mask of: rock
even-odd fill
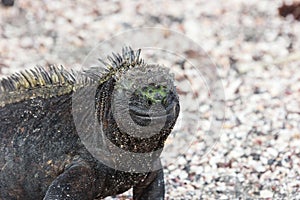
[[[273,196],[273,192],[272,192],[269,190],[264,190],[260,191],[260,198],[272,198]]]

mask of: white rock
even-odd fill
[[[168,166],[168,170],[172,171],[176,169],[177,167],[174,165],[172,164]]]
[[[20,46],[24,48],[29,48],[33,46],[33,41],[31,37],[23,37],[20,42]]]
[[[255,170],[259,172],[265,172],[266,170],[266,169],[263,165],[259,164],[255,166],[254,165]]]
[[[276,157],[278,156],[278,152],[274,147],[272,148],[268,148],[267,150],[268,154],[275,158]]]
[[[263,198],[272,198],[273,197],[273,193],[269,190],[264,190],[260,191],[260,197]]]
[[[180,156],[177,161],[177,164],[180,165],[185,165],[187,162],[185,158],[181,156]]]
[[[187,172],[182,170],[180,174],[178,175],[181,180],[187,179],[188,177],[188,173]]]

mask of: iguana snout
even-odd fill
[[[130,99],[129,104],[129,112],[131,117],[136,124],[143,126],[148,126],[151,122],[155,124],[158,123],[167,122],[167,117],[171,118],[175,115],[176,111],[176,107],[178,106],[178,99],[176,93],[167,87],[163,85],[153,83],[149,85],[139,89],[135,90]]]

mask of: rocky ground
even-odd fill
[[[2,77],[20,70],[31,68],[38,65],[60,64],[72,69],[80,69],[84,59],[93,48],[102,41],[109,39],[114,35],[133,28],[152,27],[160,27],[179,32],[192,39],[205,50],[215,64],[224,89],[225,99],[225,115],[222,129],[215,130],[217,137],[211,135],[211,109],[214,103],[203,86],[202,91],[199,82],[195,81],[193,70],[186,69],[175,75],[183,102],[182,106],[188,117],[196,116],[188,109],[193,106],[188,91],[195,87],[199,95],[200,106],[195,108],[201,115],[196,119],[201,121],[201,126],[194,131],[185,126],[174,130],[178,138],[188,138],[190,133],[198,136],[184,143],[174,136],[168,141],[176,144],[170,148],[175,155],[176,159],[165,161],[166,199],[300,199],[300,56],[300,23],[289,14],[285,19],[278,14],[278,7],[282,6],[282,1],[259,0],[249,1],[245,0],[213,1],[196,0],[188,1],[127,1],[73,1],[69,0],[63,1],[52,0],[34,1],[24,0],[16,2],[14,7],[0,7],[0,72]],[[115,198],[126,199],[131,197],[132,192],[130,191]],[[184,83],[190,76],[189,85],[185,91]],[[188,147],[183,150],[182,145]],[[212,141],[207,142],[206,138]]]

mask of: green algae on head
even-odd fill
[[[163,102],[167,96],[167,87],[160,85],[151,84],[147,86],[137,90],[136,93],[138,93],[150,103],[163,103]]]

